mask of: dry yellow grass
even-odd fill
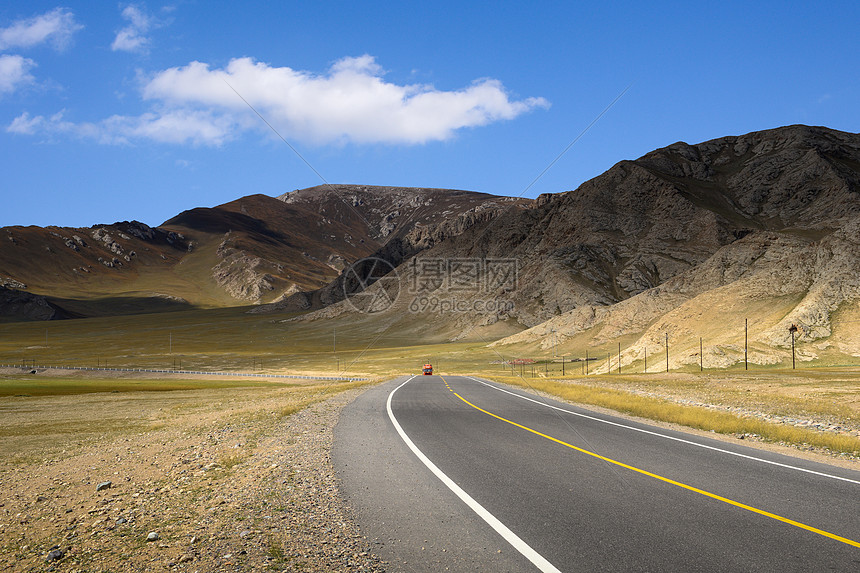
[[[502,362],[516,356],[546,358],[546,352],[528,348],[487,348],[485,340],[450,343],[424,343],[417,325],[388,327],[375,317],[361,316],[311,322],[290,322],[291,315],[255,315],[236,308],[38,323],[0,324],[0,363],[22,364],[29,361],[72,366],[92,366],[168,368],[181,365],[182,369],[279,374],[362,376],[379,379],[417,372],[428,359],[440,373],[499,377],[511,383],[521,383]],[[593,375],[580,378],[580,364],[566,364],[566,380],[577,376],[578,391],[562,379],[559,359],[536,365],[533,379],[531,365],[523,368],[526,381],[537,388],[543,379],[549,392],[562,392],[573,401],[596,404],[641,416],[719,432],[760,434],[770,440],[812,444],[838,451],[858,451],[853,438],[772,424],[727,413],[677,404],[679,398],[702,404],[737,406],[775,415],[818,418],[860,428],[860,368],[807,368],[795,371],[756,367],[748,372],[736,369],[656,374]],[[212,389],[242,386],[250,390],[272,382],[229,379],[205,382],[194,379],[119,379],[106,373],[57,378],[49,371],[35,375],[0,375],[0,397],[107,392]],[[297,391],[295,403],[283,406],[285,415],[308,405]]]
[[[623,413],[640,417],[723,434],[754,434],[767,441],[797,445],[807,445],[828,450],[833,452],[860,455],[860,439],[851,435],[823,432],[788,425],[772,423],[755,418],[742,416],[701,407],[680,405],[669,400],[639,395],[622,390],[555,380],[533,379],[511,376],[492,376],[497,380],[510,384],[546,393],[571,402],[608,408]]]

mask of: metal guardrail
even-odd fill
[[[91,367],[42,365],[26,364],[0,364],[0,368],[14,368],[35,370],[42,369],[69,370],[94,371],[152,373],[178,374],[247,377],[291,379],[321,380],[326,381],[366,381],[370,378],[358,377],[319,376],[272,374],[229,372],[198,371],[162,369],[127,368]]]

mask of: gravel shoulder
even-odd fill
[[[340,495],[330,459],[333,429],[342,408],[362,391],[358,388],[327,398],[311,395],[311,405],[298,411],[294,388],[270,389],[245,389],[179,392],[107,394],[45,398],[17,398],[0,401],[0,567],[1,571],[356,571],[383,572],[384,564],[369,550]],[[78,430],[67,430],[63,416]]]

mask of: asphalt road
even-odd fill
[[[374,542],[375,552],[391,563],[391,571],[426,572],[453,571],[718,571],[722,573],[737,571],[860,571],[860,473],[602,415],[478,379],[462,377],[419,376],[399,379],[368,390],[344,410],[336,429],[332,456],[346,499],[353,508],[363,533]]]

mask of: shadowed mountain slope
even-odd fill
[[[737,325],[726,331],[727,318],[742,322],[742,315],[753,316],[757,340],[770,349],[790,345],[789,326],[797,322],[804,343],[830,338],[836,313],[853,313],[860,295],[857,276],[860,269],[860,136],[825,128],[793,126],[738,136],[726,137],[694,145],[679,142],[632,161],[624,161],[573,191],[540,197],[531,208],[510,210],[435,243],[398,268],[402,286],[420,282],[421,260],[515,260],[518,268],[515,284],[493,285],[492,277],[484,276],[473,291],[458,289],[455,297],[468,303],[464,312],[438,312],[420,319],[456,339],[476,326],[513,320],[530,329],[498,344],[536,344],[540,347],[585,337],[594,346],[622,340],[631,347],[627,361],[643,359],[648,347],[657,348],[667,332],[694,341],[698,357],[698,332],[706,332],[716,339],[709,352],[726,364],[736,360]],[[474,301],[503,300],[509,303],[501,312],[474,311]],[[455,278],[449,273],[434,291],[422,294],[450,298]],[[860,346],[854,343],[844,351],[860,353]],[[835,348],[849,333],[831,339]],[[319,314],[330,317],[335,308]]]

